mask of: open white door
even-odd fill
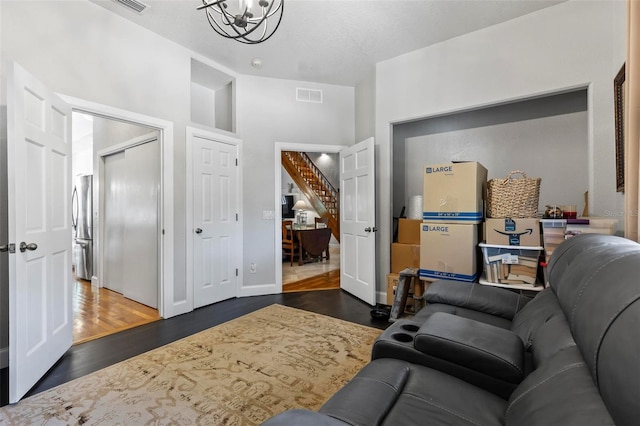
[[[375,186],[374,139],[371,138],[344,149],[340,153],[340,222],[341,240],[341,288],[371,305],[375,305],[376,297],[375,266]]]
[[[9,259],[9,403],[16,403],[72,345],[71,266],[72,262],[71,249],[72,236],[71,227],[71,108],[48,89],[15,63],[8,76],[7,105],[8,212],[10,253]]]
[[[239,234],[238,209],[238,149],[237,145],[217,141],[194,135],[191,139],[192,145],[193,187],[193,198],[193,268],[194,309],[237,296],[237,279]]]

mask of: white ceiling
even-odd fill
[[[111,11],[194,51],[237,73],[331,84],[354,86],[373,69],[375,63],[427,46],[509,20],[560,3],[566,0],[286,0],[282,22],[276,33],[268,41],[255,45],[247,45],[220,37],[210,28],[204,12],[196,10],[203,0],[140,0],[149,6],[141,15],[111,0],[89,0]],[[261,59],[263,64],[261,69],[255,69],[250,64],[255,57]]]

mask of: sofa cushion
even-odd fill
[[[517,312],[531,300],[530,298],[521,294],[503,290],[495,287],[473,283],[445,280],[439,280],[432,283],[423,296],[424,301],[430,304],[435,303],[452,305],[501,317],[506,319],[511,320]]]
[[[534,368],[545,362],[559,351],[568,347],[576,345],[569,329],[568,323],[564,317],[560,315],[556,315],[549,318],[545,323],[541,325],[533,332],[532,339],[533,343],[531,347],[531,351],[533,355],[533,364]]]
[[[452,305],[435,303],[430,303],[419,311],[413,318],[414,322],[422,323],[431,315],[437,312],[441,312],[459,316],[505,329],[510,329],[511,325],[511,320],[498,316],[489,314],[471,309],[464,308]]]
[[[577,346],[573,346],[559,351],[529,375],[511,395],[505,414],[506,425],[513,426],[529,425],[534,426],[560,425],[565,426],[606,425],[613,425],[614,423],[602,399]]]
[[[505,400],[491,393],[474,386],[464,381],[427,367],[415,365],[397,359],[378,359],[373,361],[357,374],[354,379],[334,395],[319,411],[351,425],[417,425],[421,424],[490,425],[502,425],[506,406]],[[378,389],[389,387],[389,395],[395,395],[383,401],[379,399]],[[402,371],[407,373],[403,380],[389,375],[389,371]]]
[[[518,336],[507,330],[457,316],[444,313],[435,313],[428,318],[416,333],[414,345],[416,349],[426,354],[443,359],[510,383],[519,383],[524,377],[524,345]]]
[[[564,314],[552,289],[548,288],[539,293],[535,298],[518,312],[511,325],[510,330],[519,336],[523,341],[527,348],[531,346],[533,342],[533,334],[540,326],[555,316],[564,317]]]

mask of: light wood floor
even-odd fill
[[[126,298],[122,294],[103,288],[94,288],[89,281],[78,279],[74,282],[73,297],[73,310],[74,314],[73,337],[73,343],[78,344],[152,322],[161,319],[157,310]]]
[[[301,266],[296,262],[294,261],[292,266],[289,260],[283,260],[282,267],[282,278],[283,288],[290,283],[295,283],[306,280],[310,278],[317,277],[336,270],[339,270],[340,266],[340,246],[330,246],[330,260],[325,260],[306,263]]]
[[[283,284],[283,293],[314,290],[321,290],[340,289],[340,270],[338,269],[315,276],[294,282],[285,284]]]

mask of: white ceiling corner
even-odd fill
[[[202,0],[143,0],[149,7],[140,14],[133,12],[111,0],[89,0],[103,7],[191,50],[237,73],[321,83],[354,86],[375,67],[375,63],[558,4],[567,0],[286,0],[282,22],[276,33],[268,41],[255,45],[246,45],[221,37],[210,28],[204,12],[195,10]],[[252,68],[251,63],[254,58],[262,59],[261,69]]]

